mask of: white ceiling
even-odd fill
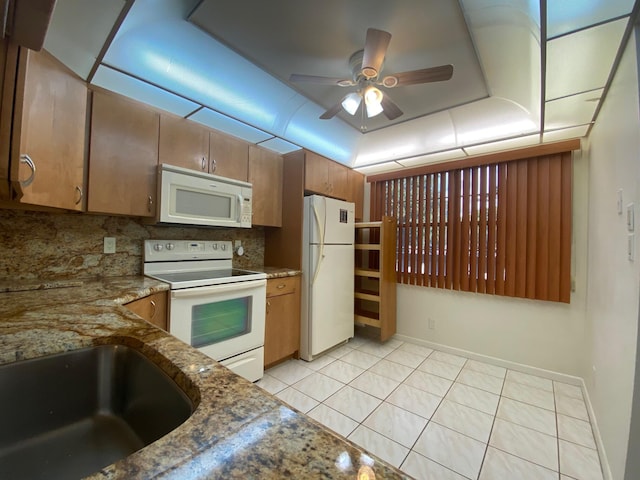
[[[539,1],[535,0],[363,0],[312,2],[289,0],[234,0],[134,0],[132,8],[126,0],[58,0],[44,47],[82,77],[95,84],[284,153],[303,147],[367,172],[396,169],[521,146],[586,135],[602,100],[631,21],[634,0]],[[403,87],[389,91],[405,114],[394,123],[381,116],[366,120],[368,133],[360,133],[361,120],[344,113],[328,121],[317,118],[345,94],[342,88],[288,83],[290,73],[349,77],[348,57],[363,46],[367,27],[381,28],[393,34],[384,67],[384,74],[452,63],[455,76],[448,82]],[[103,56],[101,50],[124,7],[125,17]]]

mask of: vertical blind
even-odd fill
[[[571,151],[549,155],[372,182],[371,194],[372,220],[379,220],[384,214],[396,217],[398,226],[396,267],[398,282],[407,284],[569,303],[571,287],[572,162]]]

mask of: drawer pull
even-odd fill
[[[282,283],[276,286],[278,287],[275,288],[279,289],[282,289],[286,287],[286,284],[284,283]]]
[[[155,301],[151,300],[150,303],[151,307],[151,316],[152,320],[155,316],[156,314],[156,305]]]

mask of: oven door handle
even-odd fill
[[[251,281],[246,281],[236,282],[228,284],[224,284],[201,287],[188,288],[171,291],[171,298],[182,298],[199,296],[212,295],[223,293],[240,291],[252,289],[259,287],[266,286],[266,280],[255,280]]]

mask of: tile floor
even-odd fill
[[[393,339],[383,344],[356,336],[352,341],[310,362],[291,360],[268,370],[257,385],[415,478],[453,480],[530,480],[602,480],[601,466],[581,388]]]

